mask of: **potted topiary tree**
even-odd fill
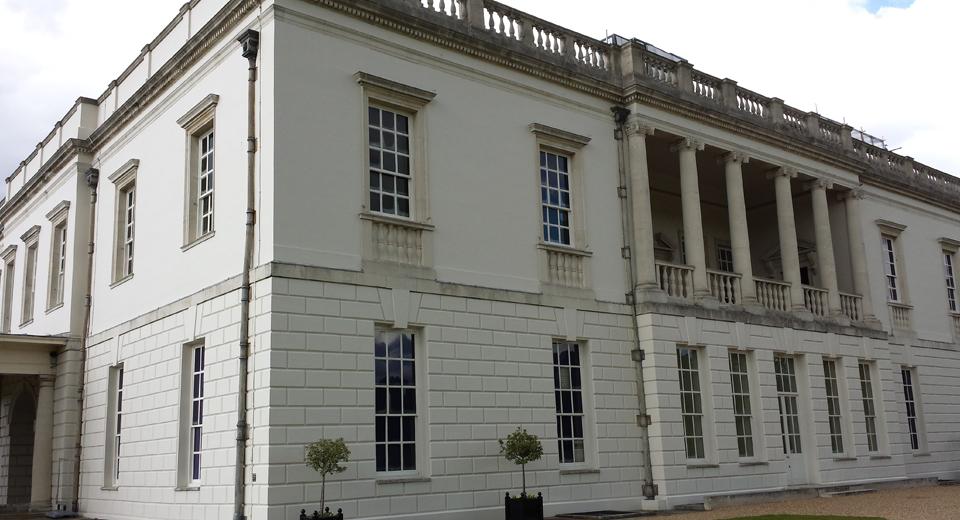
[[[301,511],[300,519],[304,520],[308,518],[315,519],[330,519],[343,520],[342,510],[338,509],[337,514],[330,513],[329,507],[325,507],[325,484],[327,475],[344,472],[347,468],[341,464],[349,460],[350,452],[343,439],[339,438],[335,440],[321,439],[306,446],[306,465],[321,474],[321,484],[320,511],[315,511],[312,516],[308,517],[305,510]]]
[[[516,431],[508,435],[506,439],[500,439],[501,454],[509,461],[521,465],[522,479],[522,491],[519,497],[513,497],[507,492],[505,498],[505,520],[543,520],[543,501],[542,494],[538,492],[537,497],[528,497],[526,489],[525,468],[526,464],[540,459],[543,454],[543,448],[537,436],[530,434],[524,429],[518,427]]]

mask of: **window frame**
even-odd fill
[[[50,261],[48,273],[48,285],[46,311],[48,313],[64,305],[66,294],[67,265],[70,259],[69,240],[69,214],[70,202],[64,200],[46,215],[51,224],[51,234]]]
[[[918,371],[916,367],[910,366],[901,366],[901,388],[903,392],[906,427],[907,442],[913,454],[923,454],[928,453],[928,448],[925,422],[923,418],[923,409],[921,395],[919,391]],[[913,427],[910,426],[911,414],[911,403],[913,407]],[[907,393],[909,383],[910,394]],[[909,381],[906,379],[909,374]]]
[[[108,368],[107,393],[107,412],[105,428],[104,459],[103,490],[117,490],[120,484],[119,472],[120,450],[122,446],[121,438],[122,428],[122,401],[124,366],[123,362]]]
[[[864,433],[867,440],[867,453],[873,456],[881,455],[881,435],[879,423],[882,422],[883,414],[878,406],[877,389],[875,382],[879,380],[874,373],[874,362],[861,359],[858,363],[859,382],[864,423]],[[874,430],[871,434],[871,425]]]
[[[11,245],[2,253],[2,258],[4,262],[3,285],[3,298],[2,309],[0,309],[0,330],[4,333],[10,333],[12,328],[13,304],[15,290],[16,272],[16,245]]]
[[[904,259],[901,249],[900,236],[906,229],[905,225],[881,219],[874,221],[879,228],[885,291],[887,303],[903,306],[909,305],[909,293]]]
[[[217,151],[218,131],[216,123],[216,111],[219,101],[219,95],[209,94],[176,121],[184,131],[185,143],[183,245],[181,249],[185,250],[213,236],[216,229],[216,170],[218,163]],[[213,164],[210,212],[210,221],[209,230],[202,230],[201,199],[202,195],[201,184],[203,174],[201,167],[203,156],[202,145],[203,139],[212,135],[214,142],[212,160]]]
[[[392,479],[425,478],[430,475],[430,444],[427,417],[429,412],[427,398],[429,390],[426,351],[426,334],[423,328],[414,326],[399,328],[384,324],[375,327],[371,356],[371,362],[373,370],[373,379],[371,387],[374,394],[374,429],[372,471],[379,481],[388,481]],[[384,441],[379,441],[376,432],[376,421],[379,416],[389,417],[389,389],[391,385],[378,385],[376,378],[377,361],[392,359],[385,344],[384,356],[377,356],[377,341],[381,334],[411,334],[413,338],[413,375],[415,379],[413,387],[416,410],[413,421],[414,427],[414,451],[415,469],[389,471],[388,460],[384,461],[384,471],[378,470],[377,445],[384,444],[384,457],[390,457],[387,453],[390,444],[388,427],[389,419],[385,419],[384,430]],[[384,407],[386,413],[379,413],[376,396],[378,387],[386,389]],[[401,371],[403,362],[410,358],[402,357],[402,341],[401,343]],[[399,390],[410,389],[410,385],[401,385]],[[402,446],[402,420],[400,426],[401,444]]]
[[[112,279],[111,288],[132,278],[134,274],[134,268],[136,240],[136,212],[138,199],[137,190],[137,174],[139,167],[139,160],[131,159],[109,177],[115,188],[114,207],[114,237]],[[132,196],[132,212],[128,205]],[[128,256],[128,250],[134,252]]]
[[[592,138],[538,123],[532,123],[527,127],[534,136],[536,146],[535,150],[533,171],[535,183],[536,216],[538,243],[541,247],[563,251],[571,251],[586,252],[588,248],[586,233],[585,188],[583,180],[585,165],[584,149],[591,142]],[[541,153],[547,153],[566,157],[568,161],[569,192],[570,204],[568,221],[569,225],[570,243],[566,244],[547,240],[543,233],[543,213],[544,205],[541,193],[542,186],[541,179]]]
[[[678,345],[676,353],[677,375],[681,405],[680,410],[680,421],[683,433],[683,443],[682,452],[688,466],[710,465],[714,463],[715,441],[710,411],[710,407],[712,400],[709,377],[710,373],[709,358],[706,349],[698,346],[684,345]],[[687,368],[683,366],[681,354],[684,350],[695,354],[696,362],[696,369],[691,368],[693,364],[688,362]],[[699,420],[699,436],[695,428],[692,436],[687,428],[687,416]],[[699,414],[694,406],[693,413],[686,410],[684,394],[691,394],[691,404],[699,401]],[[685,389],[683,381],[684,371],[690,375],[690,389]],[[688,438],[694,439],[694,456],[690,455]],[[702,441],[699,447],[696,442],[697,437]],[[694,388],[693,381],[697,382],[698,387]],[[698,447],[702,449],[702,453],[696,451]]]
[[[20,328],[24,327],[32,323],[35,317],[37,276],[37,272],[39,261],[39,241],[40,225],[35,225],[20,237],[25,247],[24,258],[24,264],[21,301],[21,317]]]
[[[728,369],[734,422],[734,435],[737,440],[738,459],[745,461],[758,460],[762,458],[761,451],[762,447],[759,441],[763,434],[758,429],[757,413],[759,401],[756,397],[756,378],[753,367],[753,355],[750,351],[732,349],[727,352]],[[750,432],[747,436],[741,432],[741,424],[737,419],[747,417],[747,423],[750,428]],[[738,412],[737,401],[738,396],[742,399],[746,399],[747,413]],[[742,357],[742,365],[738,363],[739,371],[734,371],[733,357]],[[745,437],[750,442],[744,441],[743,446],[749,446],[750,454],[744,454],[740,439]],[[742,378],[739,392],[734,382],[736,377]],[[744,379],[746,383],[746,391],[742,391]]]
[[[558,465],[561,471],[585,469],[595,469],[597,462],[596,446],[595,415],[593,404],[592,377],[588,342],[579,340],[573,340],[553,338],[551,349],[553,359],[552,366],[554,370],[554,415],[558,422],[556,433]],[[580,381],[581,412],[579,414],[562,412],[562,397],[557,401],[559,392],[569,389],[558,389],[557,385],[559,373],[558,358],[556,353],[559,346],[576,346],[578,350]],[[582,429],[583,457],[582,461],[563,462],[561,444],[566,437],[562,437],[560,426],[561,416],[581,416]],[[571,409],[573,409],[573,397],[571,392]],[[571,436],[570,440],[576,441],[575,436]],[[574,390],[571,385],[570,392]],[[573,427],[571,422],[571,431]]]
[[[727,273],[735,274],[734,263],[734,254],[732,248],[732,246],[729,241],[719,240],[715,244],[716,254],[717,270]],[[729,254],[729,259],[724,259],[724,253]],[[726,263],[729,267],[729,269],[723,268]]]
[[[359,71],[353,77],[361,87],[362,101],[361,105],[362,151],[363,195],[361,199],[361,216],[376,220],[427,224],[431,223],[428,188],[429,184],[429,164],[427,150],[428,137],[427,118],[427,106],[435,97],[436,93]],[[371,106],[388,110],[408,117],[410,164],[410,184],[409,188],[410,216],[406,217],[372,211],[369,204],[370,190],[369,130],[370,126],[369,113]]]
[[[206,374],[210,367],[206,355],[206,346],[204,337],[196,340],[183,344],[181,360],[178,448],[177,479],[177,491],[197,490],[202,486],[203,453],[203,431],[206,414],[209,385],[206,385]],[[200,425],[194,425],[193,414],[193,409],[195,401],[195,355],[200,348],[202,365],[201,378],[202,387],[200,397],[202,418]],[[200,430],[200,479],[194,479],[194,456],[197,454],[194,449],[195,428],[199,426]]]
[[[847,430],[844,423],[843,391],[841,387],[841,383],[843,372],[843,366],[836,358],[823,357],[822,360],[825,396],[827,405],[828,435],[831,445],[831,453],[836,457],[841,457],[845,455],[850,447],[846,438]],[[833,386],[833,395],[831,395],[831,379]],[[828,369],[828,364],[832,369],[832,375]]]

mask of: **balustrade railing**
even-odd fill
[[[715,103],[721,102],[721,80],[717,78],[695,70],[692,73],[692,90],[694,94],[705,98]]]
[[[840,292],[840,299],[842,314],[853,321],[863,321],[863,317],[862,296]]]
[[[842,145],[841,126],[834,122],[821,118],[819,122],[819,126],[820,138],[834,145]]]
[[[664,83],[674,87],[678,86],[677,69],[677,63],[650,52],[645,52],[642,57],[644,74],[649,78],[658,82]]]
[[[743,88],[737,87],[736,92],[736,106],[740,111],[761,119],[766,118],[768,110],[769,99],[759,94]]]
[[[806,125],[805,120],[806,116],[803,112],[787,106],[784,106],[782,123],[784,128],[794,133],[801,134],[806,133]]]
[[[657,272],[657,279],[660,289],[670,296],[687,299],[692,299],[693,295],[692,281],[694,268],[690,266],[671,264],[663,262],[656,262]]]
[[[466,0],[413,0],[422,6],[430,10],[459,19],[464,19],[466,15],[465,6]]]
[[[779,311],[789,311],[791,299],[790,294],[791,285],[785,282],[760,278],[754,278],[758,302],[765,307],[771,309]]]
[[[829,313],[828,302],[828,290],[808,286],[802,286],[805,307],[812,313],[817,316],[825,316]]]
[[[374,255],[377,260],[417,265],[421,265],[423,258],[423,229],[402,223],[374,220],[372,224],[372,230]]]
[[[912,320],[911,319],[912,307],[904,304],[890,302],[888,305],[890,312],[891,324],[893,329],[907,330],[911,329]]]
[[[707,269],[708,282],[712,296],[716,298],[720,303],[727,304],[739,304],[741,301],[741,274]]]
[[[581,288],[585,286],[585,254],[575,251],[564,251],[558,248],[546,248],[548,276],[548,279],[551,283],[570,287]]]

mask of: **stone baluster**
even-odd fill
[[[865,247],[863,239],[860,205],[860,200],[864,197],[860,190],[852,190],[847,192],[841,197],[845,204],[845,208],[851,263],[855,292],[862,297],[862,313],[864,321],[873,322],[877,321],[872,307],[873,303],[870,293],[869,278],[867,270]]]
[[[831,182],[819,179],[810,183],[817,253],[817,257],[822,288],[827,290],[827,309],[831,315],[837,316],[841,315],[841,308],[837,277],[829,212],[826,192],[833,187]]]
[[[656,271],[654,251],[654,234],[651,204],[649,172],[646,138],[654,132],[653,128],[639,121],[633,120],[624,125],[628,142],[630,181],[632,197],[633,239],[635,250],[632,255],[637,275],[637,284],[639,288],[647,289],[656,287]]]
[[[775,187],[777,215],[781,258],[784,281],[790,283],[790,304],[794,310],[805,310],[800,272],[799,257],[791,184],[791,180],[798,175],[795,169],[783,167],[771,173]]]
[[[698,181],[697,152],[704,149],[704,144],[692,138],[683,138],[673,149],[679,153],[679,160],[681,183],[682,212],[684,236],[687,264],[694,266],[693,279],[693,292],[695,298],[704,298],[710,295],[706,269],[706,261],[701,210],[701,204]]]
[[[37,398],[36,416],[34,428],[34,443],[32,465],[31,506],[45,510],[50,507],[52,494],[52,437],[54,417],[54,378],[50,376],[40,376]]]
[[[741,286],[743,303],[755,303],[757,299],[756,294],[756,289],[753,277],[748,226],[742,175],[742,165],[748,162],[749,158],[742,152],[730,152],[724,156],[726,190],[728,203],[728,211],[729,225],[733,255],[734,271],[742,275]]]

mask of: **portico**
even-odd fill
[[[53,479],[54,397],[57,378],[57,355],[66,346],[67,338],[48,336],[0,335],[0,460],[3,471],[0,475],[0,511],[35,510],[50,510],[53,496]]]
[[[626,126],[633,207],[634,238],[638,253],[633,260],[639,289],[650,288],[675,301],[708,305],[737,306],[756,311],[792,313],[804,319],[825,319],[863,323],[872,313],[863,306],[869,287],[864,279],[857,283],[858,263],[864,263],[862,237],[851,235],[850,218],[857,219],[856,197],[850,189],[792,165],[751,157],[743,150],[722,148],[697,138],[655,128],[654,124],[634,116]],[[840,285],[837,273],[839,269],[852,273],[850,287]],[[835,242],[837,232],[847,239]]]

